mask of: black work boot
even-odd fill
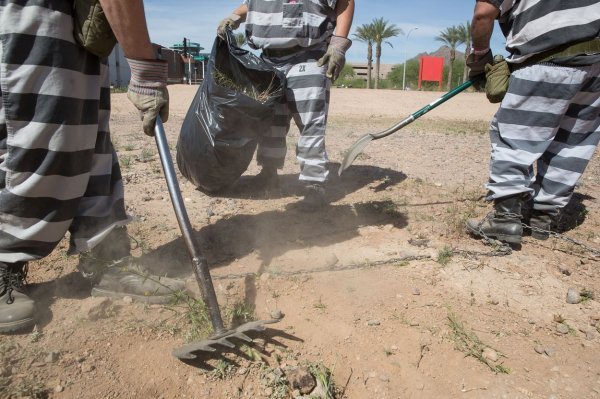
[[[0,333],[8,333],[18,331],[33,326],[34,322],[34,313],[35,305],[34,301],[23,292],[23,288],[27,272],[27,268],[25,262],[11,263],[0,262]]]
[[[314,212],[326,206],[325,189],[323,183],[314,183],[306,186],[306,193],[303,199],[298,202],[295,206],[297,209],[303,212]]]
[[[162,304],[170,302],[174,294],[185,290],[185,284],[183,280],[157,276],[151,274],[141,265],[134,263],[130,253],[130,241],[125,228],[121,227],[114,229],[105,239],[88,253],[81,254],[79,268],[84,277],[91,279],[94,285],[91,296],[117,298],[130,297],[135,300],[146,303]]]
[[[513,196],[495,200],[494,205],[495,210],[487,215],[481,222],[473,219],[466,221],[466,228],[472,234],[478,237],[495,239],[510,245],[520,246],[523,232],[521,221],[521,210],[522,200],[520,196]]]
[[[547,240],[550,236],[551,233],[557,231],[558,217],[558,210],[548,211],[542,211],[533,209],[530,215],[529,222],[525,224],[531,226],[525,230],[529,230],[532,237],[539,240]]]
[[[279,178],[277,172],[277,168],[272,166],[263,166],[261,170],[258,175],[257,174],[253,180],[253,183],[257,189],[270,190],[274,190],[279,188]]]

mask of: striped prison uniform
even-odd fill
[[[68,230],[71,238],[71,252],[87,251],[97,244],[115,227],[128,222],[124,207],[123,187],[117,158],[109,136],[110,93],[107,66],[78,46],[73,40],[72,5],[71,0],[0,0],[0,84],[2,101],[0,105],[0,262],[28,261],[49,255]]]
[[[285,101],[276,107],[274,121],[270,132],[263,132],[257,151],[257,160],[260,165],[282,168],[287,150],[286,138],[292,118],[299,129],[300,135],[296,148],[296,154],[301,168],[299,180],[310,182],[326,182],[328,175],[327,165],[328,159],[325,146],[325,134],[329,104],[330,80],[325,76],[326,66],[318,67],[317,62],[324,54],[335,27],[335,10],[336,0],[305,0],[301,1],[245,0],[248,10],[246,21],[246,34],[249,46],[267,51],[298,48],[297,52],[288,55],[273,57],[263,53],[262,59],[284,73],[287,78],[287,88]]]
[[[583,55],[519,67],[519,63],[534,55],[564,44],[591,39],[600,34],[600,1],[580,0],[570,2],[527,0],[491,0],[500,10],[499,22],[507,38],[507,49],[511,54],[508,59],[513,65],[507,93],[490,125],[491,146],[490,180],[486,187],[490,190],[489,200],[520,194],[533,199],[533,209],[544,211],[557,210],[567,205],[573,193],[575,185],[583,173],[597,146],[600,138],[600,55]]]

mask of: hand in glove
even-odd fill
[[[494,65],[493,55],[490,49],[484,55],[478,55],[474,53],[470,53],[466,61],[466,64],[469,69],[469,73],[468,75],[469,79],[473,80],[474,82],[473,86],[478,90],[484,87],[486,83],[485,72],[485,66],[488,64]]]
[[[345,52],[351,47],[352,41],[346,38],[338,36],[332,36],[329,45],[325,54],[322,58],[319,59],[317,65],[320,67],[327,65],[327,69],[326,76],[334,81],[338,78],[345,64]]]
[[[231,15],[221,21],[218,26],[217,31],[218,36],[225,41],[226,29],[228,25],[232,30],[236,30],[239,26],[241,22],[241,18],[239,15],[235,14],[231,14]]]
[[[169,110],[169,97],[167,88],[168,64],[166,61],[158,60],[140,60],[127,58],[131,71],[131,78],[127,94],[128,98],[140,112],[144,133],[150,136],[154,136],[154,130],[158,113],[164,123],[168,120]]]

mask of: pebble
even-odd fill
[[[482,355],[484,358],[493,362],[495,362],[499,359],[499,355],[498,354],[494,349],[490,348],[485,348],[482,353]]]
[[[370,320],[368,320],[367,323],[368,326],[378,326],[382,323],[378,320],[374,319]]]
[[[64,391],[64,387],[61,385],[56,385],[58,386],[54,387],[54,392],[59,393]]]
[[[81,367],[81,371],[85,373],[87,373],[92,371],[96,368],[95,367],[94,365],[87,364],[83,364]]]
[[[389,382],[390,380],[391,379],[387,376],[385,375],[381,375],[378,377],[380,381],[385,382]]]
[[[283,318],[283,314],[282,311],[277,309],[278,310],[275,310],[271,311],[270,315],[272,319],[279,319]]]
[[[553,357],[555,355],[556,351],[553,347],[546,347],[544,350],[545,354],[550,357]]]
[[[268,273],[262,273],[260,277],[260,280],[264,282],[268,280],[269,280],[270,276],[270,274]]]
[[[570,304],[576,304],[580,303],[582,299],[580,294],[579,291],[574,288],[569,288],[566,295],[566,302]]]
[[[545,353],[545,349],[542,345],[538,344],[534,346],[534,350],[539,354],[543,354]]]
[[[238,375],[242,375],[246,374],[248,370],[246,368],[242,367],[238,369],[237,373]]]
[[[53,351],[49,353],[48,354],[44,359],[45,363],[53,363],[57,361],[59,357],[59,353]]]
[[[420,289],[418,288],[414,288],[412,293],[414,294],[412,295],[420,295],[421,293]]]
[[[569,326],[563,323],[558,323],[556,326],[556,331],[559,333],[564,334],[568,334],[569,332]]]

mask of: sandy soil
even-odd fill
[[[563,236],[542,242],[526,236],[522,249],[503,256],[494,248],[468,236],[462,228],[465,218],[484,216],[491,208],[482,200],[489,153],[488,124],[496,109],[481,93],[462,93],[390,137],[372,142],[340,178],[336,173],[345,150],[361,135],[385,129],[439,97],[442,93],[333,89],[327,143],[332,173],[327,195],[331,203],[325,211],[307,215],[288,207],[302,197],[294,151],[298,131],[292,129],[280,193],[266,195],[251,188],[251,176],[259,172],[255,162],[235,185],[219,195],[208,197],[179,175],[181,188],[200,248],[209,261],[222,312],[228,323],[233,317],[267,319],[278,311],[286,315],[241,352],[217,356],[191,366],[171,356],[171,350],[185,343],[202,324],[191,322],[186,305],[148,306],[121,300],[105,303],[89,297],[90,287],[76,273],[77,258],[66,256],[67,240],[48,258],[30,265],[29,288],[39,303],[39,321],[34,331],[0,339],[0,397],[107,398],[286,398],[300,395],[285,384],[290,367],[322,365],[331,371],[336,398],[600,398],[600,307],[593,294],[600,295],[600,203],[600,162],[596,153],[567,210]],[[187,279],[190,290],[199,294],[173,212],[153,140],[142,134],[136,113],[123,94],[113,94],[112,133],[122,163],[129,212],[137,218],[128,231],[137,244],[134,255],[154,271]],[[197,87],[171,86],[171,118],[165,126],[174,153],[180,125]],[[582,303],[568,304],[565,298],[569,287],[584,295]]]

